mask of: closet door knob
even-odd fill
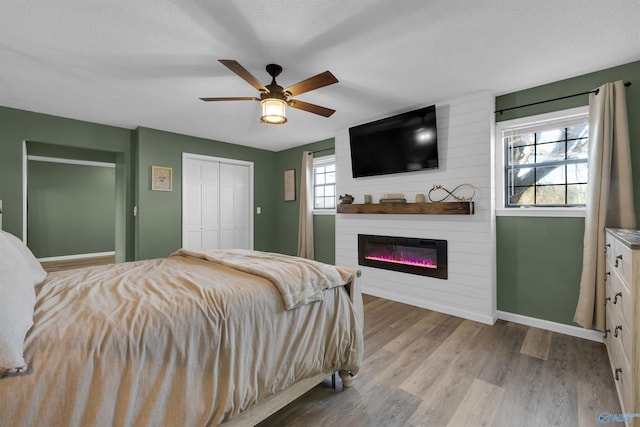
[[[620,377],[619,379],[619,374],[623,373],[621,368],[616,368],[615,371],[615,380],[618,381],[619,381]]]

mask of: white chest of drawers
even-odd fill
[[[619,398],[623,413],[628,414],[640,414],[640,296],[639,292],[640,284],[640,230],[616,229],[606,229],[606,325],[605,340]],[[627,426],[640,427],[640,417],[628,417]]]

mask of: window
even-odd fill
[[[497,130],[498,150],[501,154],[500,180],[502,184],[502,208],[585,208],[587,193],[589,132],[587,107],[498,123]]]
[[[314,158],[313,173],[313,185],[314,207],[314,212],[334,212],[336,207],[335,178],[335,155]]]

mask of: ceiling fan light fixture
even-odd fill
[[[281,125],[287,122],[286,113],[286,108],[287,104],[284,100],[277,98],[266,98],[261,100],[262,110],[262,115],[260,119],[261,122],[267,124]]]

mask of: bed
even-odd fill
[[[42,274],[31,260],[27,262],[9,261],[0,236],[0,278],[3,287],[17,277],[14,271],[26,267],[25,279],[33,288],[32,324],[24,334],[23,351],[0,377],[1,426],[177,426],[254,425],[337,371],[347,384],[358,371],[362,360],[362,300],[357,288],[357,272],[293,257],[254,251],[179,251],[165,258],[50,273],[36,285]],[[25,295],[2,301],[14,311]],[[0,313],[3,331],[9,315]]]

